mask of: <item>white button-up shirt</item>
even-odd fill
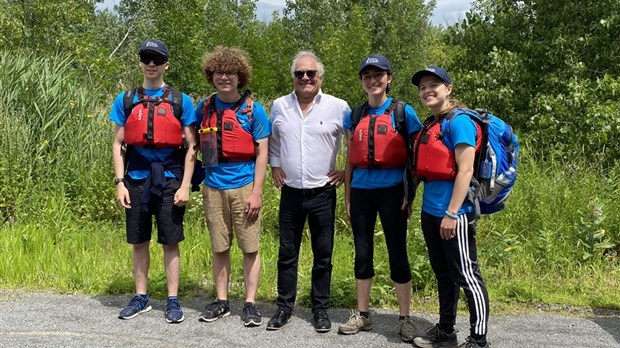
[[[280,167],[286,176],[284,181],[287,186],[300,189],[315,188],[325,186],[328,182],[328,173],[335,169],[337,155],[339,151],[344,133],[343,118],[350,109],[347,103],[343,100],[319,91],[305,117],[294,92],[279,98],[274,101],[271,111],[272,134],[269,140],[269,162],[272,167]]]

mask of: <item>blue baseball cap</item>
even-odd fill
[[[157,53],[165,57],[166,58],[168,58],[168,54],[169,54],[167,46],[162,41],[154,39],[149,39],[141,44],[139,52],[139,54],[142,54],[143,52],[150,51]]]
[[[369,55],[362,60],[360,65],[360,69],[358,74],[361,74],[363,70],[367,68],[372,66],[391,73],[391,68],[388,60],[385,56],[379,55]]]
[[[447,84],[452,84],[452,81],[447,71],[443,68],[435,66],[429,66],[427,69],[418,71],[413,75],[411,80],[412,84],[419,87],[419,84],[422,77],[430,75],[435,76],[440,79]]]

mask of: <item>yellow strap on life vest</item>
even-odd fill
[[[213,132],[217,132],[218,128],[216,127],[205,127],[207,128],[202,128],[198,130],[198,133],[201,134],[207,134]]]

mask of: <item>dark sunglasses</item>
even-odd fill
[[[316,78],[315,77],[318,71],[314,70],[307,70],[305,71],[294,71],[293,73],[294,77],[298,79],[302,79],[304,76],[305,75],[310,79]]]
[[[161,55],[157,54],[141,54],[140,57],[140,62],[141,62],[147,65],[152,61],[157,66],[164,64],[167,60],[167,58]]]

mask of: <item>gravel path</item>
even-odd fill
[[[292,321],[282,330],[274,332],[265,330],[266,321],[275,311],[274,304],[259,304],[263,317],[263,326],[256,328],[245,328],[240,320],[241,302],[233,302],[232,315],[212,323],[199,322],[198,317],[207,301],[204,297],[181,302],[185,310],[186,320],[180,324],[169,324],[165,322],[163,311],[165,307],[164,301],[152,300],[153,310],[130,320],[117,320],[118,311],[129,301],[129,296],[101,296],[63,295],[44,293],[29,293],[0,290],[0,343],[0,347],[222,347],[274,347],[407,347],[411,345],[402,342],[396,332],[397,312],[379,309],[372,312],[374,330],[350,336],[337,335],[337,326],[348,319],[349,311],[345,309],[331,309],[329,313],[333,323],[332,331],[322,334],[316,333],[311,326],[311,312],[307,309],[298,309],[294,312]],[[605,348],[620,347],[620,317],[617,312],[599,314],[595,312],[586,318],[547,313],[491,316],[489,330],[489,340],[493,347],[596,347]],[[427,313],[413,313],[415,323],[422,327],[431,326],[438,317]],[[458,324],[460,343],[468,334],[467,318],[460,316]]]

